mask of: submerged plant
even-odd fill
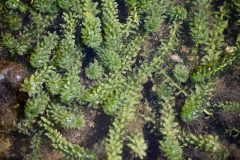
[[[235,112],[239,112],[240,110],[240,103],[229,101],[225,101],[227,102],[221,102],[214,104],[214,107],[221,109],[224,111]]]
[[[150,131],[157,135],[155,140],[159,145],[159,149],[165,158],[171,160],[178,160],[185,159],[184,147],[188,147],[214,153],[213,158],[226,159],[229,154],[227,150],[219,141],[217,136],[186,133],[181,127],[187,125],[197,120],[208,105],[215,88],[215,81],[220,73],[239,59],[239,44],[236,42],[236,50],[230,53],[225,53],[223,49],[226,45],[224,32],[229,26],[229,12],[226,4],[220,6],[213,12],[211,0],[188,1],[180,4],[176,1],[160,0],[126,0],[122,1],[110,0],[58,0],[50,1],[38,0],[31,1],[8,0],[0,3],[0,14],[4,17],[0,19],[0,51],[11,57],[20,57],[26,60],[32,72],[24,81],[20,90],[28,95],[24,109],[24,119],[17,124],[18,131],[32,137],[32,153],[28,154],[25,158],[42,159],[41,150],[44,145],[49,142],[55,150],[60,151],[64,157],[71,159],[98,159],[98,155],[89,149],[70,142],[67,137],[63,137],[62,130],[85,130],[89,110],[94,110],[101,115],[106,115],[113,123],[109,126],[99,126],[105,128],[109,128],[108,134],[102,139],[105,158],[111,160],[121,160],[127,151],[133,157],[137,157],[141,159],[149,158],[147,153],[150,145],[143,126],[153,125],[155,129]],[[144,108],[138,108],[144,100],[149,100],[154,101],[151,105],[151,122],[147,121],[147,117],[139,118],[139,113],[144,112]],[[218,108],[229,111],[239,111],[239,104],[233,102],[215,103]],[[141,133],[130,132],[129,126],[135,117],[142,120]],[[190,55],[186,55],[182,50],[185,36],[195,43],[190,48]],[[149,89],[146,85],[153,81],[153,93],[147,94]],[[172,55],[177,55],[181,61],[175,61],[171,60]],[[193,63],[191,56],[196,57],[197,61]],[[1,72],[0,77],[5,76],[6,72]],[[233,4],[238,7],[238,1]],[[153,100],[148,97],[158,97]]]
[[[180,131],[179,126],[177,122],[175,122],[175,114],[173,109],[171,105],[163,103],[162,116],[160,120],[160,122],[162,125],[160,129],[160,132],[164,135],[163,140],[160,141],[160,148],[164,153],[165,157],[170,160],[178,160],[182,159],[182,156],[183,152],[179,142],[179,137]]]
[[[187,66],[179,64],[180,65],[176,65],[173,70],[173,73],[177,80],[179,80],[181,82],[186,82],[189,77],[189,70]]]
[[[183,144],[186,146],[193,146],[197,148],[198,149],[203,150],[207,152],[211,152],[214,154],[210,157],[213,159],[225,159],[228,157],[229,153],[226,147],[222,145],[219,141],[217,136],[211,135],[196,135],[189,133],[184,133],[183,136]]]
[[[135,157],[139,157],[140,159],[144,159],[145,155],[146,157],[147,144],[145,143],[143,135],[139,134],[141,133],[135,133],[137,134],[132,134],[129,136],[128,137],[128,141],[129,141],[127,145],[132,151],[134,153]]]
[[[186,99],[185,103],[182,108],[181,113],[181,119],[185,122],[189,123],[197,119],[202,111],[203,111],[207,104],[208,100],[211,96],[214,90],[214,83],[209,82],[201,85],[197,85],[195,86],[196,88],[194,92]]]

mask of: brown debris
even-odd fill
[[[27,70],[23,65],[19,63],[13,62],[2,60],[0,62],[0,82],[8,82],[11,86],[15,88],[20,86],[24,79],[27,75],[28,74]]]

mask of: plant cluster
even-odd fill
[[[103,139],[107,160],[121,160],[126,145],[134,156],[144,160],[147,154],[148,145],[142,133],[132,133],[127,130],[128,125],[132,122],[141,105],[141,101],[145,98],[143,94],[144,84],[149,80],[153,80],[156,90],[158,111],[154,115],[155,134],[161,135],[159,141],[159,148],[167,160],[179,160],[184,159],[184,147],[189,147],[212,153],[214,159],[226,159],[229,154],[227,148],[219,141],[217,136],[209,134],[203,135],[196,135],[180,127],[180,121],[185,125],[191,124],[198,120],[208,106],[216,85],[216,80],[222,71],[236,62],[240,56],[238,44],[232,53],[224,53],[225,41],[224,32],[228,27],[229,12],[225,4],[221,5],[217,10],[213,11],[211,0],[188,1],[186,6],[178,4],[174,1],[162,0],[125,0],[120,2],[115,0],[55,0],[51,1],[39,0],[30,1],[12,0],[7,0],[0,3],[0,13],[3,17],[0,21],[0,44],[10,56],[22,56],[27,58],[34,72],[25,79],[20,90],[27,93],[29,97],[24,108],[25,118],[17,124],[19,131],[32,137],[32,152],[26,158],[41,159],[41,150],[43,138],[48,138],[53,148],[68,158],[73,159],[98,159],[97,155],[89,149],[70,142],[62,135],[61,130],[78,129],[84,127],[86,121],[81,111],[87,108],[93,109],[112,118],[113,122],[109,129],[108,135]],[[185,55],[180,54],[181,36],[185,25],[189,26],[190,37],[194,45],[190,56],[197,57],[193,66]],[[148,42],[150,37],[160,29],[163,24],[167,25],[166,36],[157,47],[144,51],[144,44]],[[232,102],[216,103],[217,108],[234,112],[239,112],[239,104]],[[176,109],[178,98],[183,97],[184,101],[179,112]],[[177,62],[171,59],[174,53],[184,60]],[[186,8],[187,4],[194,8],[191,12]],[[122,12],[120,4],[124,6],[125,10],[123,17]],[[142,52],[147,52],[145,57],[142,56]],[[233,5],[239,6],[237,2]]]

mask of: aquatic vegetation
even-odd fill
[[[175,160],[182,159],[182,155],[183,153],[182,148],[179,142],[179,138],[180,130],[179,125],[175,120],[175,112],[172,107],[173,105],[162,103],[163,107],[161,111],[162,115],[160,119],[160,124],[163,126],[159,129],[160,131],[164,137],[163,140],[160,140],[160,148],[163,152],[166,158],[169,159]]]
[[[64,157],[71,159],[99,159],[98,154],[92,147],[76,144],[64,136],[64,131],[78,130],[81,134],[84,129],[94,127],[88,118],[92,110],[110,119],[111,125],[101,123],[100,128],[107,128],[108,132],[95,143],[100,143],[104,146],[102,153],[108,160],[122,160],[127,152],[133,157],[144,159],[148,156],[149,143],[144,126],[153,125],[152,134],[157,135],[155,141],[160,145],[158,149],[166,159],[173,160],[186,159],[185,148],[191,148],[213,154],[213,158],[226,159],[229,155],[228,149],[220,141],[217,136],[210,134],[194,134],[189,130],[185,131],[185,126],[192,125],[201,118],[205,118],[203,114],[210,105],[210,101],[216,87],[216,81],[221,73],[237,62],[240,56],[238,43],[234,41],[232,45],[233,51],[227,53],[225,49],[228,44],[225,38],[225,31],[229,29],[230,13],[227,3],[221,4],[214,8],[211,0],[188,1],[181,4],[177,1],[159,0],[126,0],[122,1],[108,0],[56,0],[52,1],[38,0],[31,1],[8,0],[0,3],[0,13],[3,17],[0,21],[0,51],[10,57],[24,57],[32,71],[25,79],[26,73],[16,81],[11,70],[0,72],[0,79],[8,82],[13,85],[23,82],[19,91],[26,93],[28,97],[24,106],[24,115],[16,125],[19,132],[27,135],[32,138],[31,145],[32,153],[25,154],[27,159],[42,159],[42,148],[47,141],[54,149],[62,153]],[[228,111],[239,112],[239,104],[231,101],[225,103],[217,102],[212,106]],[[150,118],[146,118],[141,104],[148,100],[152,109]],[[183,52],[184,37],[188,37],[193,44],[189,47],[190,53]],[[147,94],[148,92],[156,98],[153,105]],[[152,91],[146,91],[152,89],[145,87],[149,82],[153,83]],[[180,61],[175,61],[170,57],[174,55],[179,57]],[[132,125],[134,119],[143,125]],[[233,4],[238,7],[238,1]],[[131,126],[137,127],[131,130]]]
[[[190,21],[191,32],[190,33],[193,40],[195,44],[195,46],[198,50],[198,47],[206,43],[207,40],[208,42],[209,36],[209,25],[211,25],[207,23],[209,23],[210,7],[210,0],[198,0],[200,1],[191,2],[190,6],[191,5],[197,6],[195,10],[194,11],[192,19]]]
[[[135,157],[140,157],[138,158],[142,159],[146,156],[147,144],[145,142],[143,135],[140,133],[132,133],[132,134],[128,136],[128,141],[129,141],[127,145],[132,151],[134,153]]]
[[[234,55],[224,55],[226,56],[222,58],[217,61],[211,65],[212,64],[206,65],[200,65],[197,67],[196,68],[194,72],[193,72],[191,77],[194,82],[202,82],[208,79],[212,79],[215,76],[221,71],[228,66],[232,64],[239,55],[239,50],[237,50],[232,54]]]
[[[188,80],[189,76],[189,72],[190,72],[188,67],[184,65],[179,64],[175,66],[173,70],[173,73],[177,80],[184,83],[185,82]]]
[[[240,104],[236,102],[228,101],[224,102],[221,102],[214,104],[213,105],[214,108],[219,108],[223,110],[224,111],[235,112],[239,112],[240,110]]]
[[[195,91],[190,94],[187,98],[184,105],[183,105],[181,113],[181,119],[185,122],[191,122],[197,119],[200,114],[206,107],[208,101],[211,97],[212,94],[214,90],[214,83],[210,82],[206,83],[202,83],[201,85],[195,85]]]
[[[183,145],[188,146],[193,146],[199,149],[203,150],[207,152],[210,152],[215,153],[210,157],[213,159],[225,159],[228,157],[229,153],[226,147],[219,143],[218,137],[213,135],[195,135],[191,133],[183,133]]]

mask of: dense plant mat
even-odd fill
[[[63,159],[92,160],[99,159],[118,160],[147,159],[151,160],[158,159],[178,160],[187,159],[219,160],[224,159],[240,159],[240,127],[239,123],[240,111],[240,42],[239,30],[240,22],[240,0],[219,1],[215,0],[190,0],[186,1],[174,0],[56,0],[49,1],[43,0],[6,0],[0,2],[0,134],[0,159],[58,160]]]

